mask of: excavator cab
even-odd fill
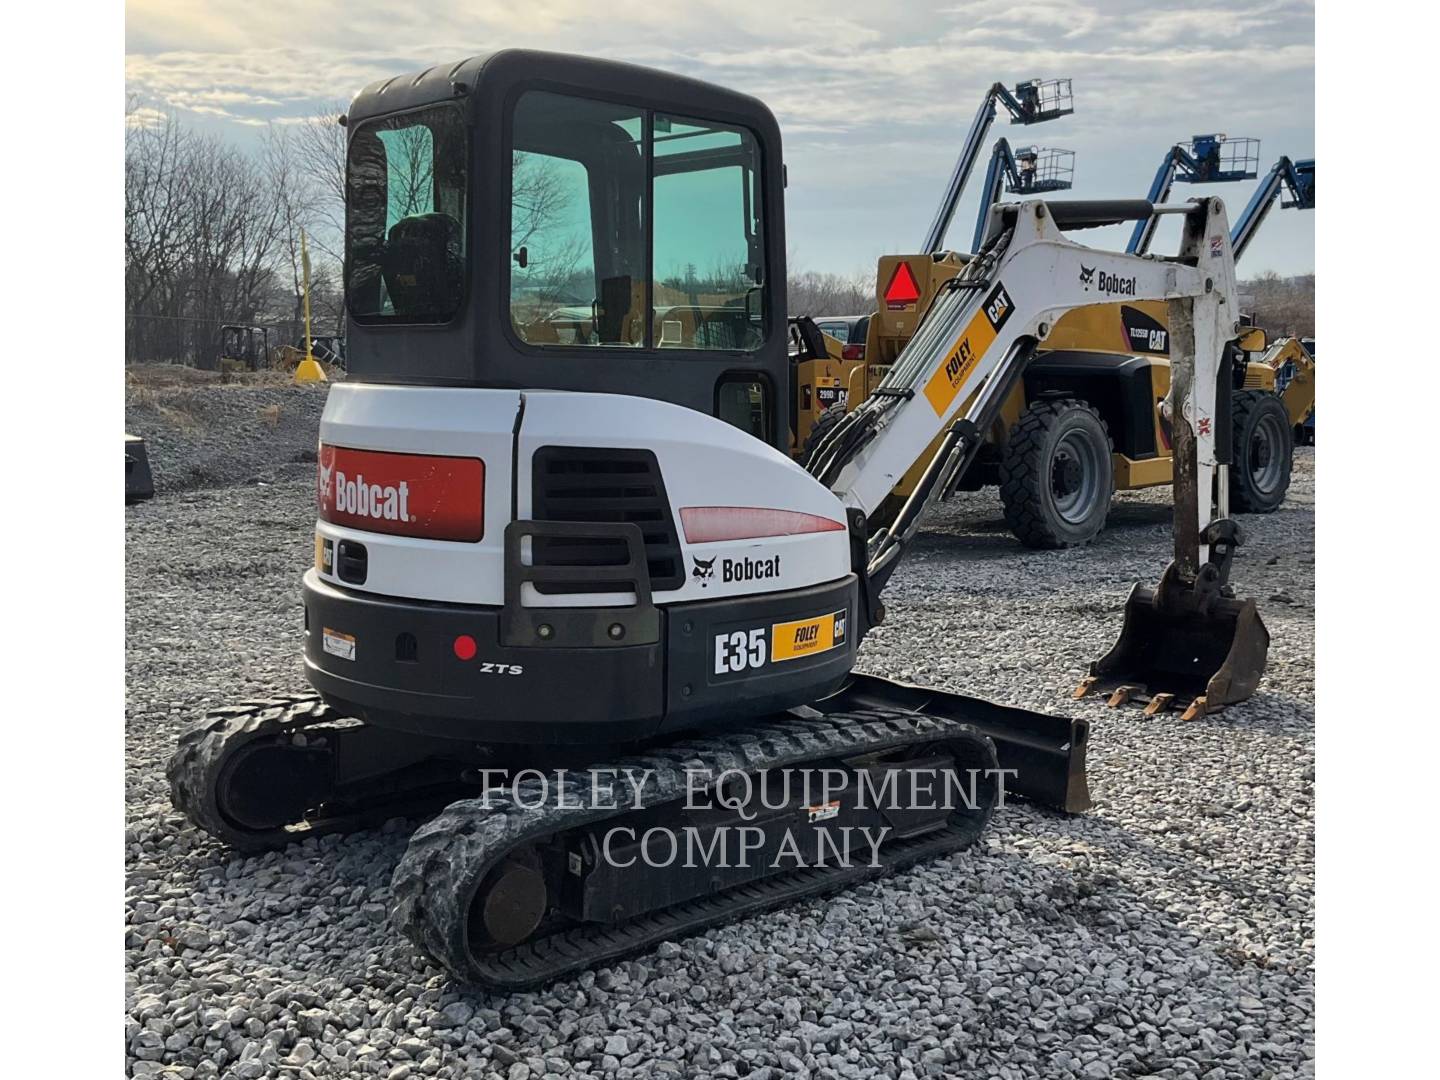
[[[376,85],[358,96],[348,114],[347,306],[352,318],[347,343],[349,376],[360,381],[622,394],[657,399],[725,420],[780,450],[789,451],[790,379],[785,301],[782,147],[779,129],[768,107],[752,97],[663,71],[528,50],[506,50]]]

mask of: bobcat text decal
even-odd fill
[[[454,541],[478,541],[483,535],[484,465],[481,459],[371,451],[322,444],[319,452],[317,484],[321,520],[366,531]]]

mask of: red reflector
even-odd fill
[[[907,262],[898,263],[890,281],[885,290],[884,297],[887,304],[899,304],[906,305],[916,303],[920,297],[920,288]]]
[[[483,460],[474,458],[368,451],[322,444],[319,449],[317,482],[320,519],[324,521],[372,532],[451,541],[478,541],[483,537],[485,473]]]
[[[477,644],[474,638],[468,635],[459,635],[454,639],[453,650],[458,659],[468,661],[474,658],[477,652]]]
[[[845,360],[864,360],[865,345],[861,344],[846,344],[842,350],[842,358]]]
[[[846,530],[843,523],[818,515],[774,509],[739,507],[688,507],[679,511],[686,542],[692,544]]]

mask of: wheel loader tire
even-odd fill
[[[1024,546],[1035,548],[1065,548],[1089,543],[1103,528],[1113,495],[1114,474],[1108,430],[1097,410],[1079,398],[1057,398],[1031,402],[1012,429],[1000,465],[1000,492],[1007,524]]]
[[[1294,437],[1288,414],[1280,398],[1267,390],[1247,390],[1234,393],[1232,416],[1232,435],[1233,443],[1230,490],[1232,510],[1245,513],[1270,513],[1280,506],[1288,490],[1291,476]]]
[[[815,450],[821,442],[845,416],[847,411],[846,403],[842,401],[830,405],[816,419],[802,445],[800,459],[801,463],[808,465]]]

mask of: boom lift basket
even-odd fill
[[[1074,151],[1056,148],[1024,147],[1014,150],[1018,183],[1008,182],[1006,188],[1010,193],[1024,195],[1065,190],[1072,187],[1075,155]]]
[[[1030,124],[1053,119],[1073,113],[1073,96],[1070,78],[1046,80],[1037,79],[1015,85],[1014,95],[1021,106],[1021,114],[1012,118],[1012,123]]]
[[[1190,158],[1178,178],[1191,183],[1228,182],[1255,178],[1258,174],[1259,140],[1251,137],[1228,137],[1222,134],[1195,135],[1184,147]]]
[[[1127,599],[1122,630],[1112,649],[1090,665],[1089,674],[1075,691],[1078,698],[1093,690],[1109,693],[1112,708],[1136,699],[1148,702],[1147,716],[1169,708],[1183,708],[1187,720],[1247,698],[1256,690],[1266,664],[1269,636],[1253,600],[1224,596],[1218,587],[1190,587],[1181,582],[1172,562],[1154,589],[1137,583]]]

